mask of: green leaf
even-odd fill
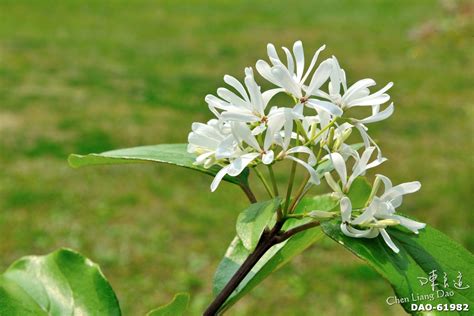
[[[417,235],[401,227],[388,228],[387,231],[400,251],[397,255],[385,244],[381,235],[374,239],[352,238],[344,235],[340,229],[341,219],[335,219],[321,223],[324,233],[365,261],[390,283],[406,311],[411,313],[411,304],[429,303],[433,305],[440,304],[469,304],[474,307],[474,291],[460,290],[455,289],[453,282],[461,271],[464,284],[474,286],[474,256],[458,244],[437,230],[428,226]],[[354,181],[348,194],[355,209],[364,207],[372,188],[363,177],[359,177]],[[440,285],[433,291],[429,284],[421,285],[419,278],[428,278],[431,271],[436,271],[438,276],[437,281]],[[445,272],[449,283],[449,288],[444,289],[444,274]],[[436,297],[445,290],[453,296]],[[419,299],[429,297],[433,294],[433,300]]]
[[[32,256],[24,257],[13,263],[0,277],[0,315],[45,315],[49,316],[76,315],[121,315],[119,304],[113,290],[98,266],[98,265],[76,252],[68,249],[61,249],[45,256]]]
[[[395,228],[386,229],[392,239],[400,250],[398,254],[394,253],[385,243],[380,235],[373,239],[360,239],[347,237],[341,233],[339,220],[322,223],[323,232],[365,261],[391,284],[398,298],[407,300],[401,304],[407,312],[411,313],[411,304],[429,303],[433,305],[440,304],[467,304],[474,307],[474,290],[457,290],[453,284],[460,272],[462,276],[463,284],[474,287],[474,256],[461,246],[437,230],[428,226],[417,235]],[[430,284],[422,285],[419,278],[429,278],[429,273],[435,270],[438,276],[436,282],[440,284],[432,291]],[[449,284],[449,288],[444,289],[443,284],[444,273],[446,273]],[[434,294],[434,300],[416,300],[421,297],[428,297]],[[436,297],[441,294],[445,290],[453,296]]]
[[[177,293],[171,302],[165,305],[151,311],[146,316],[182,316],[187,308],[188,306],[190,297],[188,293]]]
[[[251,290],[273,272],[277,270],[314,243],[322,238],[324,235],[319,227],[306,230],[295,235],[286,241],[274,246],[263,256],[224,304],[222,310],[226,310]],[[219,293],[251,252],[245,248],[241,240],[236,236],[231,243],[214,276],[213,291],[216,296]],[[337,203],[333,198],[327,195],[323,195],[308,199],[302,199],[294,213],[300,213],[307,209],[317,209],[325,211],[331,210]],[[309,219],[300,220],[294,219],[290,219],[285,224],[283,229],[287,230],[301,225],[311,220]]]
[[[187,144],[160,144],[158,145],[146,146],[123,149],[109,151],[97,154],[95,153],[85,155],[71,154],[68,159],[70,166],[76,168],[93,165],[122,164],[144,162],[166,163],[183,167],[198,171],[213,176],[215,176],[220,169],[217,165],[207,169],[201,166],[194,165],[196,156],[186,151]],[[243,185],[247,185],[249,172],[247,168],[239,176],[233,177],[226,175],[224,180],[234,184]]]
[[[265,229],[270,223],[277,209],[280,205],[281,199],[279,198],[252,204],[249,207],[239,214],[236,225],[237,236],[239,237],[246,249],[252,252],[255,248],[261,236]]]

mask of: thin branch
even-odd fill
[[[274,195],[277,196],[279,195],[278,188],[276,181],[275,175],[273,169],[274,168],[270,165],[267,165],[269,172],[271,181],[272,181]]]
[[[316,227],[320,225],[320,222],[318,221],[313,221],[315,222],[310,222],[296,227],[285,232],[276,237],[278,242],[279,243],[280,243],[286,240],[296,234],[303,231],[311,228]]]
[[[274,196],[274,195],[268,183],[263,175],[257,167],[254,167],[253,169],[263,184],[267,192],[272,199]]]
[[[305,188],[310,178],[310,177],[309,173],[307,173],[298,190],[294,198],[290,207],[289,208],[289,212],[287,213],[292,213],[294,210],[297,204],[301,199],[304,193],[306,193],[305,190]]]
[[[240,187],[246,195],[251,204],[253,204],[257,202],[257,200],[254,194],[251,190],[248,184],[239,184]]]
[[[271,234],[267,232],[267,234],[262,235],[259,243],[254,251],[250,254],[239,268],[221,291],[214,300],[208,307],[203,314],[205,316],[212,316],[217,315],[222,306],[230,295],[231,295],[240,283],[247,275],[264,254],[274,245],[275,245],[275,241]]]

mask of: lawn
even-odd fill
[[[124,315],[137,315],[166,302],[178,291],[189,291],[192,297],[190,315],[198,314],[210,300],[212,275],[235,231],[235,216],[247,205],[242,194],[229,184],[223,184],[216,193],[209,193],[211,178],[174,167],[148,165],[107,166],[74,170],[67,166],[67,154],[97,152],[116,148],[161,143],[185,142],[192,122],[211,119],[203,97],[221,86],[224,73],[243,78],[243,68],[266,56],[266,42],[288,46],[298,39],[302,40],[308,53],[326,43],[325,57],[336,55],[348,73],[349,82],[366,77],[372,77],[381,85],[393,80],[392,96],[396,107],[396,113],[385,123],[374,127],[374,135],[390,159],[379,171],[397,182],[420,180],[424,186],[419,193],[406,199],[403,211],[441,230],[472,251],[474,247],[472,206],[473,174],[474,103],[472,89],[474,82],[473,8],[466,0],[453,9],[438,1],[321,1],[311,4],[304,0],[284,1],[0,1],[0,254],[0,267],[2,271],[16,258],[29,254],[43,254],[64,246],[76,249],[100,264],[119,297]],[[275,274],[229,311],[228,315],[313,315],[317,309],[324,315],[403,315],[401,307],[387,305],[384,300],[392,293],[389,285],[359,260],[328,240],[323,240]]]

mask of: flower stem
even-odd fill
[[[268,183],[263,175],[257,167],[254,167],[253,169],[256,173],[259,178],[263,184],[267,192],[271,198],[275,197]]]
[[[309,172],[305,177],[300,186],[293,200],[291,205],[288,210],[289,212],[287,213],[292,213],[294,210],[297,204],[302,197],[305,192],[305,188],[310,178]]]
[[[275,176],[272,165],[267,165],[268,167],[269,172],[271,181],[272,181],[274,195],[277,196],[279,195],[277,183],[275,177]]]
[[[292,192],[294,181],[295,176],[296,172],[296,161],[293,161],[288,185],[287,190],[286,196],[286,200],[283,213],[285,215],[288,213],[290,202]]]
[[[323,128],[315,135],[308,140],[304,145],[305,146],[306,146],[311,143],[324,133],[327,130],[335,124],[337,120],[337,118],[335,118],[327,125]]]
[[[261,258],[271,247],[286,240],[296,234],[303,231],[320,225],[320,222],[314,221],[291,229],[287,231],[281,231],[284,221],[278,221],[270,231],[265,231],[262,235],[258,244],[254,251],[250,254],[231,278],[225,286],[203,313],[204,316],[213,316],[217,315],[226,301]]]
[[[257,200],[254,194],[250,188],[248,184],[239,184],[240,187],[246,195],[251,204],[253,204],[257,202]]]

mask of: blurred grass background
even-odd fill
[[[351,81],[372,76],[381,86],[390,80],[396,82],[391,94],[396,105],[396,113],[389,120],[371,129],[390,160],[377,171],[388,175],[397,183],[418,179],[424,184],[420,193],[406,199],[403,210],[443,231],[472,251],[474,247],[472,206],[473,148],[473,85],[474,47],[473,6],[467,1],[319,1],[311,4],[304,0],[284,1],[15,1],[1,0],[0,5],[0,214],[0,267],[2,271],[16,258],[29,254],[44,254],[62,246],[75,248],[100,264],[118,294],[125,315],[137,315],[166,302],[178,291],[191,291],[191,315],[198,314],[210,300],[211,276],[233,235],[236,216],[246,205],[242,192],[226,183],[213,195],[208,190],[211,178],[174,167],[147,165],[69,169],[66,160],[68,153],[99,152],[116,148],[159,143],[185,142],[192,121],[206,121],[211,117],[203,98],[222,85],[222,76],[226,73],[243,78],[243,68],[266,56],[266,42],[288,46],[298,39],[302,39],[308,55],[325,42],[328,47],[323,57],[337,54]],[[391,288],[360,261],[332,242],[326,240],[312,248],[267,280],[231,310],[228,315],[314,315],[317,310],[324,315],[403,315],[401,307],[386,305],[385,300],[391,293]]]

